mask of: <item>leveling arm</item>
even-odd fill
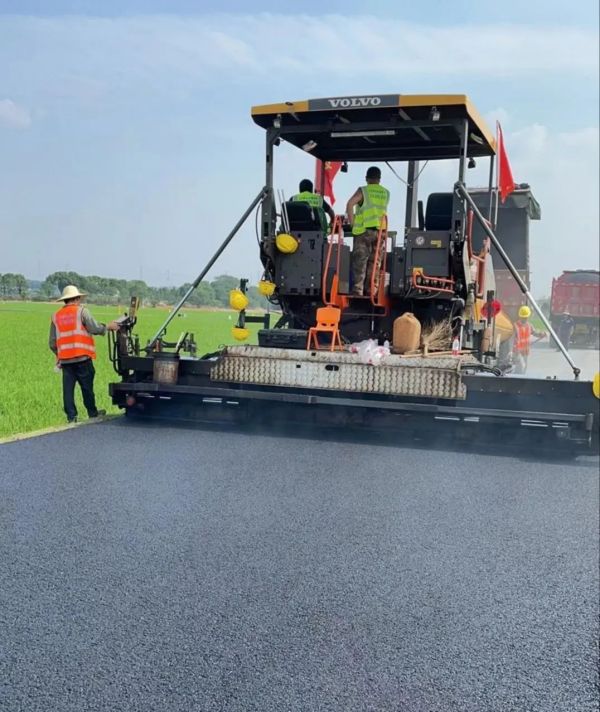
[[[533,307],[536,313],[542,321],[550,334],[556,342],[565,358],[571,367],[576,380],[578,379],[581,371],[576,365],[555,332],[550,323],[531,294],[527,286],[516,269],[494,233],[476,205],[463,183],[458,182],[454,185],[456,193],[467,202],[472,211],[514,278],[522,292]]]
[[[214,254],[202,271],[191,285],[153,337],[145,349],[148,353],[152,351],[156,343],[166,331],[168,326],[192,293],[202,281],[230,242],[259,203],[261,203],[268,194],[268,190],[265,185],[260,191],[240,218],[234,227]]]

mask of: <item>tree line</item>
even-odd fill
[[[51,274],[33,288],[31,284],[22,274],[0,274],[0,299],[31,299],[37,301],[47,301],[56,299],[67,284],[74,284],[82,291],[87,293],[86,300],[91,303],[107,305],[118,305],[127,303],[132,296],[138,296],[143,304],[154,306],[161,304],[173,305],[182,297],[191,285],[187,283],[177,287],[155,287],[148,285],[142,280],[127,280],[91,275],[84,275],[71,271],[59,271]],[[239,286],[239,279],[229,275],[220,275],[211,281],[201,283],[189,298],[187,303],[194,306],[217,307],[229,307],[229,291]],[[256,286],[249,285],[247,294],[251,307],[266,307],[268,303],[259,293]]]
[[[4,299],[26,299],[29,292],[29,283],[23,274],[6,273],[4,274],[0,274],[0,296]]]

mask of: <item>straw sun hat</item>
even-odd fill
[[[76,286],[72,285],[67,285],[63,290],[62,295],[55,301],[59,302],[74,298],[86,296],[86,293],[80,291]]]

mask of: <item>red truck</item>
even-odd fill
[[[558,278],[553,279],[551,296],[550,315],[553,328],[557,330],[564,313],[568,312],[575,322],[571,343],[575,346],[599,349],[600,303],[600,272],[593,270],[564,271]]]

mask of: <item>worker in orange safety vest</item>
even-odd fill
[[[532,336],[537,338],[537,340],[546,337],[546,333],[536,331],[528,320],[531,315],[531,311],[528,306],[524,305],[519,308],[518,314],[519,318],[514,325],[513,354],[513,362],[515,366],[515,373],[520,374],[525,374],[527,369],[528,359],[530,353],[531,341]]]
[[[95,418],[106,413],[97,409],[93,386],[95,372],[93,361],[96,357],[95,345],[93,335],[104,335],[108,330],[115,331],[120,327],[116,320],[106,325],[97,323],[87,309],[81,305],[81,298],[86,295],[73,285],[66,285],[58,302],[64,302],[64,306],[52,316],[49,339],[49,347],[57,357],[57,366],[62,370],[63,388],[63,404],[68,423],[77,422],[77,411],[74,398],[75,387],[78,382],[81,389],[84,405],[90,418]]]

